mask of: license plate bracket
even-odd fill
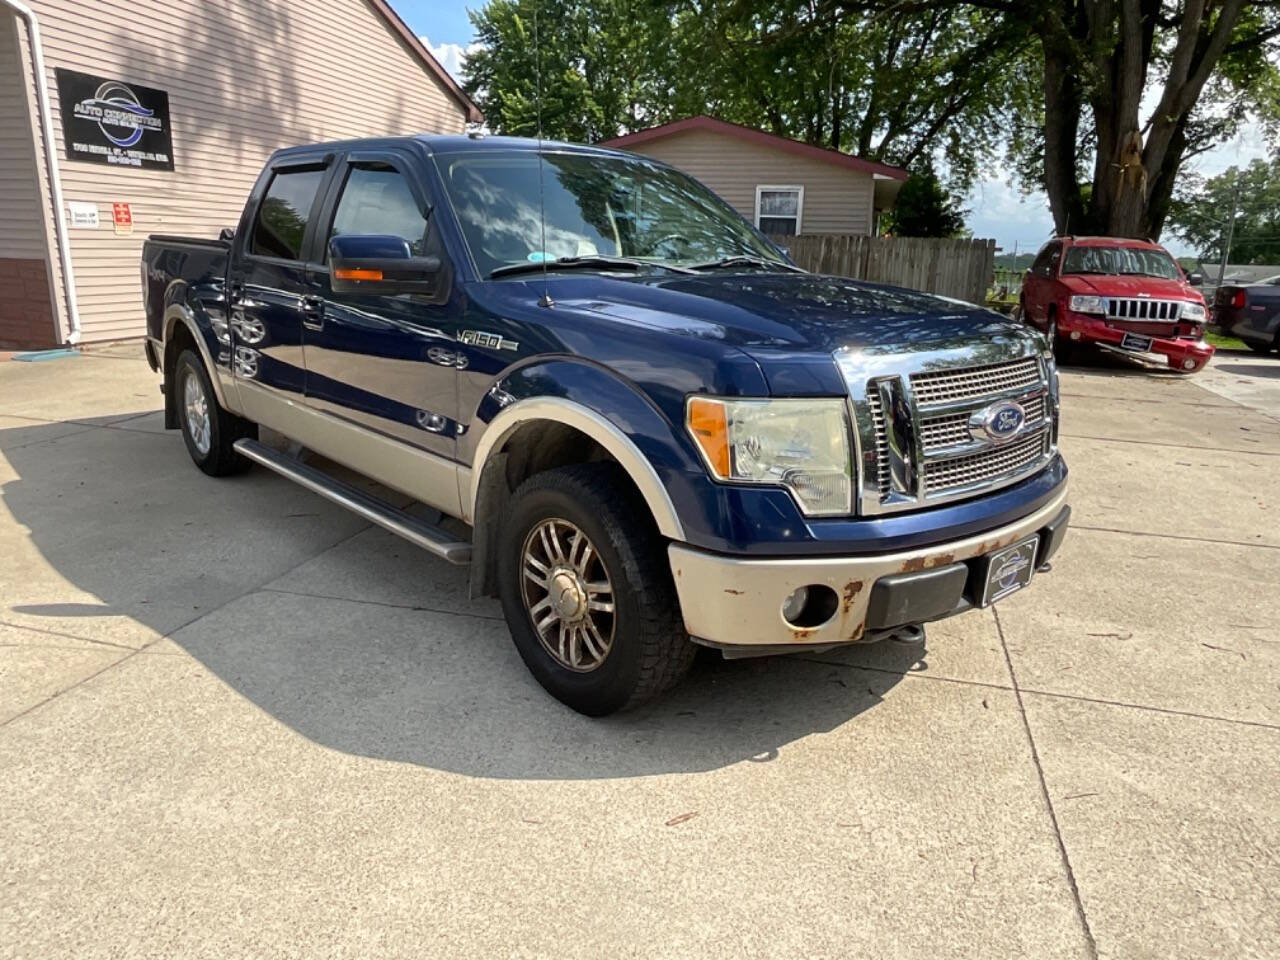
[[[1153,341],[1152,337],[1127,332],[1122,336],[1121,347],[1124,349],[1136,352],[1150,352]]]
[[[985,556],[981,566],[982,586],[980,606],[986,607],[1016,592],[1029,584],[1033,575],[1040,537],[1036,534],[1016,544]]]

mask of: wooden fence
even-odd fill
[[[797,264],[812,272],[838,275],[935,293],[977,304],[985,304],[994,276],[995,240],[873,237],[865,235],[803,235],[782,240]]]

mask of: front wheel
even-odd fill
[[[1243,341],[1249,349],[1255,353],[1262,355],[1268,355],[1276,348],[1275,344],[1268,345],[1264,344],[1260,344],[1252,341]]]
[[[504,613],[519,654],[540,684],[557,699],[585,715],[601,716],[641,704],[676,684],[690,667],[696,649],[685,632],[663,542],[643,502],[617,464],[595,463],[558,468],[534,475],[513,494],[503,519],[499,548],[499,590]]]

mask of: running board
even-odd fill
[[[255,440],[241,439],[234,443],[235,450],[244,457],[281,475],[314,493],[415,544],[423,549],[456,565],[466,565],[471,561],[472,545],[468,542],[455,540],[449,533],[349,484]]]

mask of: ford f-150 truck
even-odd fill
[[[1202,338],[1207,320],[1205,300],[1194,287],[1193,280],[1161,246],[1146,241],[1109,237],[1057,237],[1043,246],[1024,278],[1019,307],[1021,318],[1050,337],[1059,360],[1068,360],[1079,347],[1087,344],[1137,362],[1182,373],[1193,373],[1205,366],[1215,349]]]
[[[142,252],[148,363],[163,375],[166,427],[179,428],[195,465],[214,477],[262,464],[453,563],[469,563],[472,594],[499,596],[514,642],[530,670],[549,692],[578,711],[598,716],[645,701],[679,680],[700,643],[731,657],[815,650],[891,637],[919,641],[922,624],[1002,599],[1042,572],[1067,531],[1067,470],[1058,452],[1058,376],[1044,336],[992,312],[934,296],[805,272],[715,195],[687,175],[642,157],[600,149],[502,138],[424,136],[299,146],[274,153],[251,192],[238,227],[217,241],[152,236]],[[339,465],[402,495],[373,496]],[[259,439],[259,425],[292,441]]]

